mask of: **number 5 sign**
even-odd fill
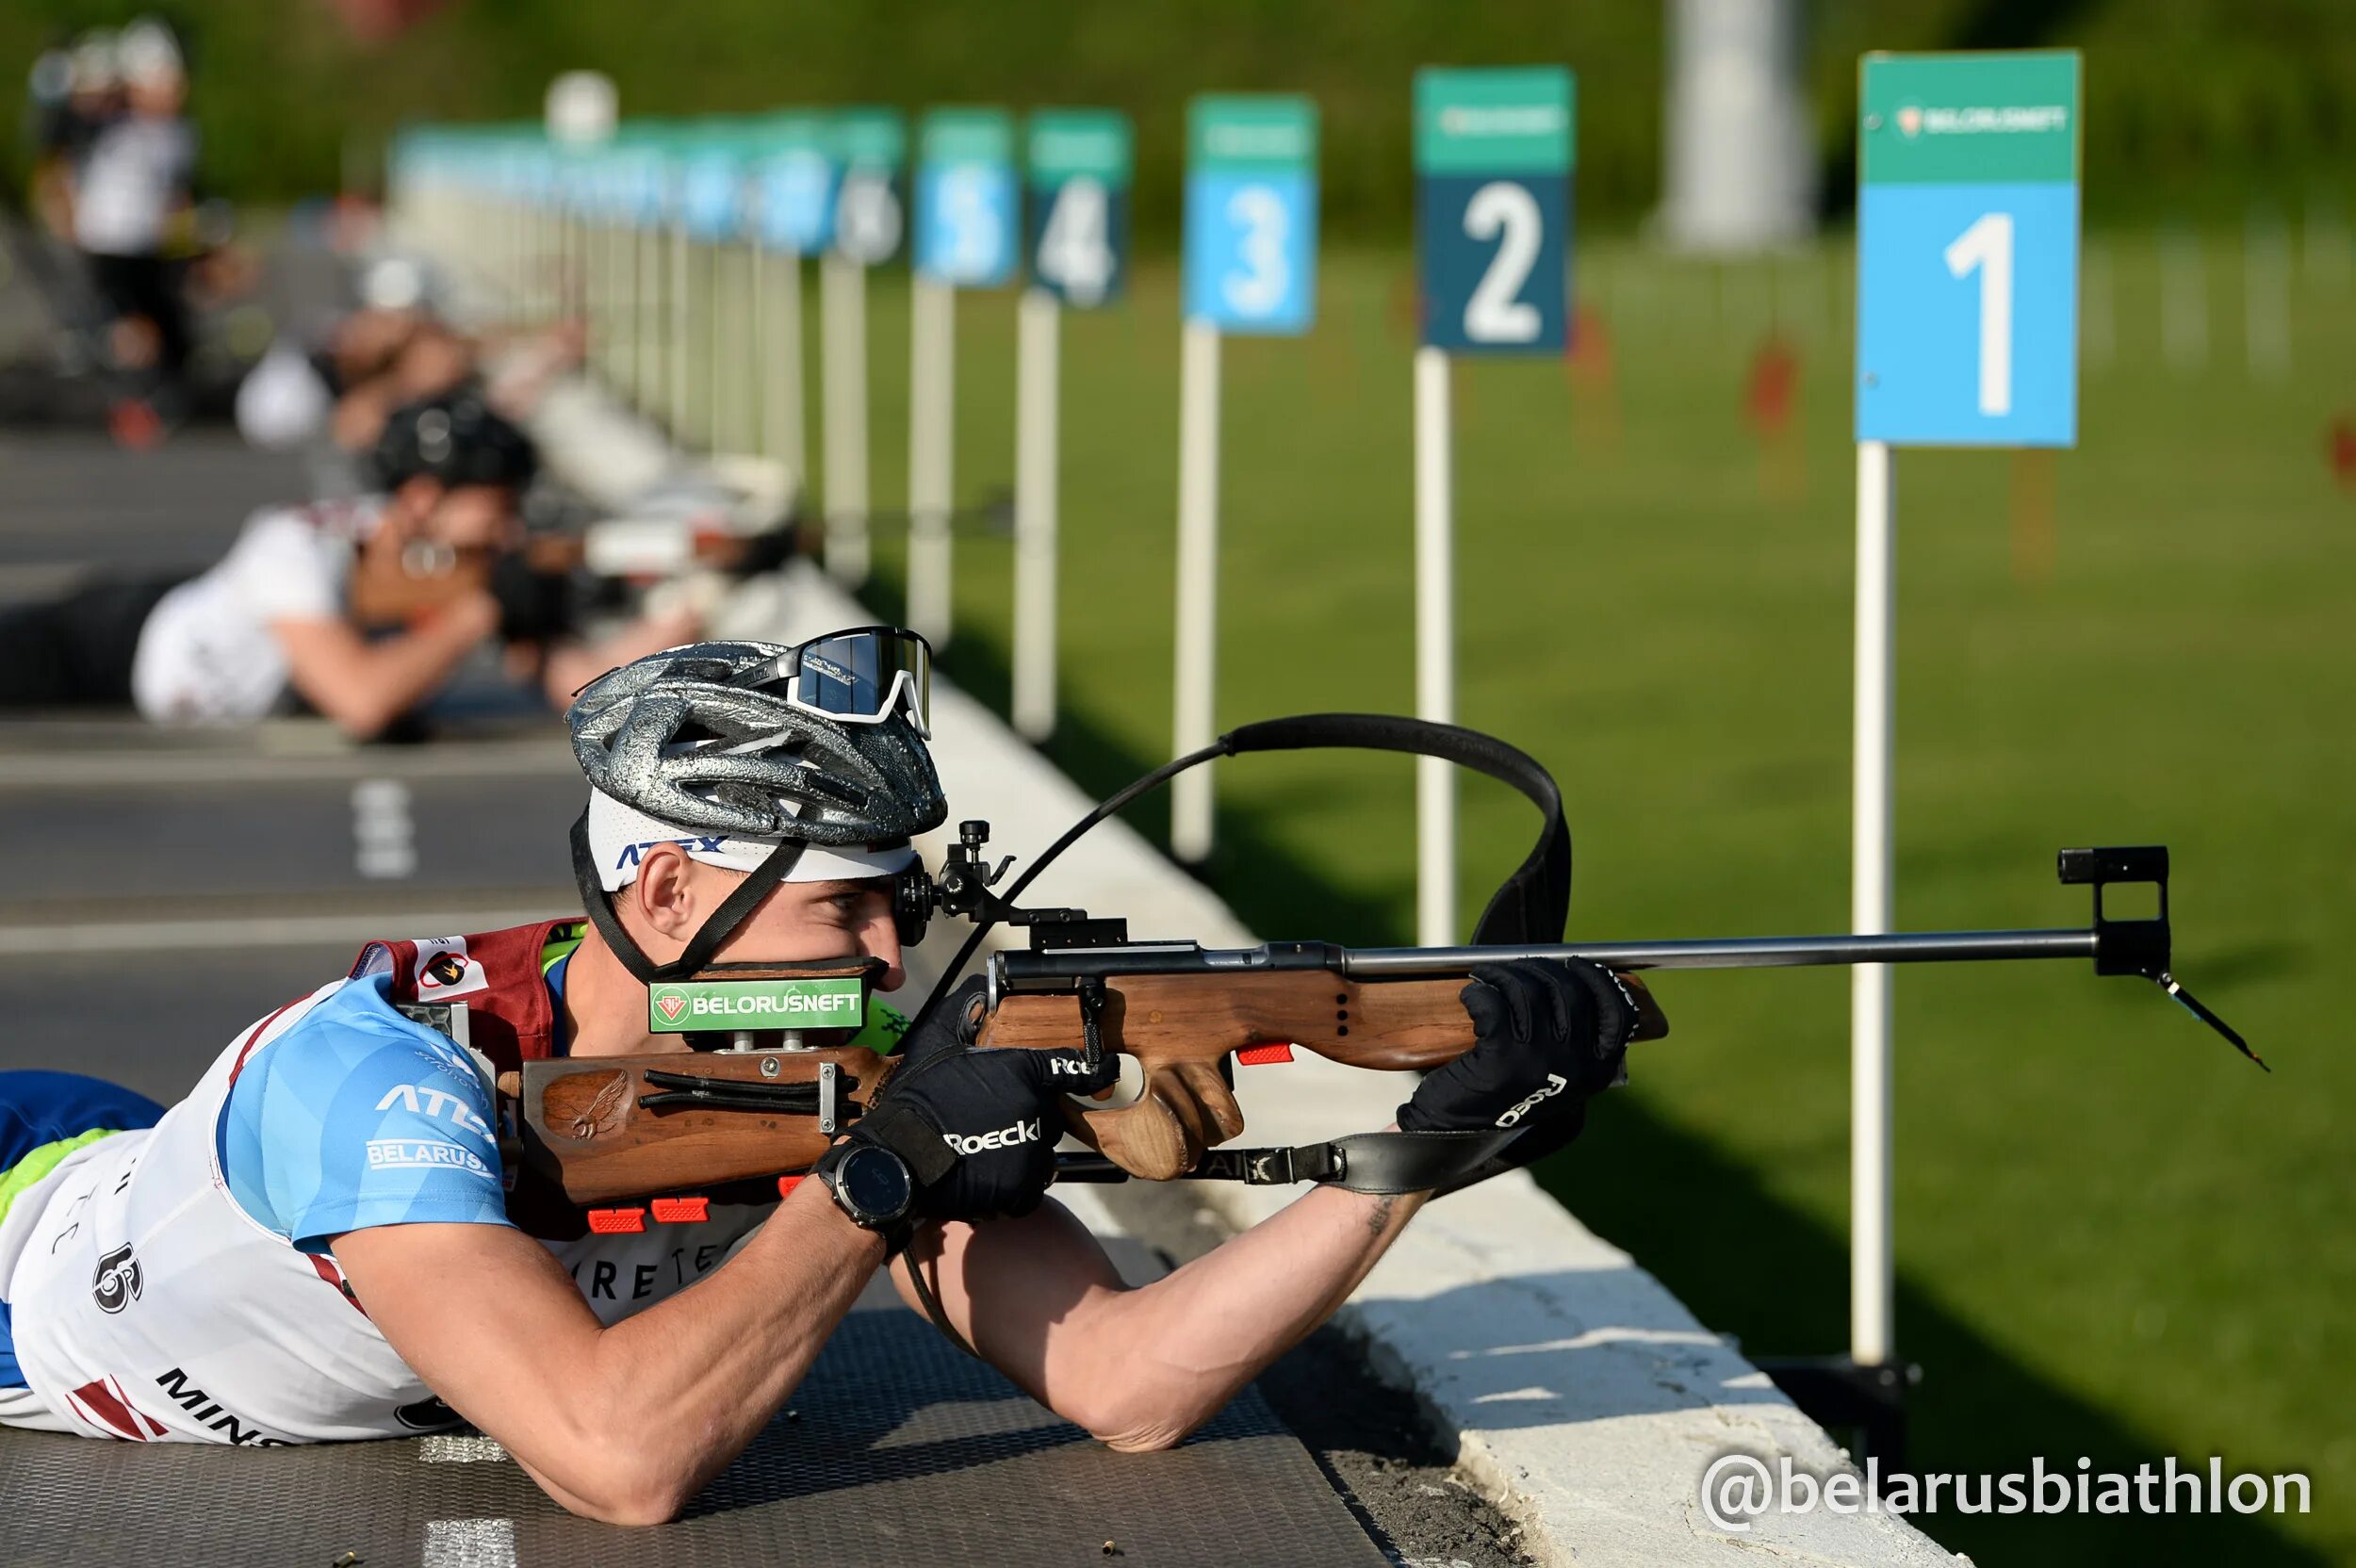
[[[1856,432],[1857,440],[1919,445],[2070,446],[2075,441],[2079,217],[2079,56],[2075,51],[1868,57],[1862,61]]]
[[[1297,335],[1307,331],[1314,318],[1317,189],[1317,115],[1313,102],[1295,96],[1215,96],[1196,98],[1189,106],[1185,231],[1185,314],[1227,333]]]
[[[1459,354],[1562,353],[1567,346],[1569,176],[1573,161],[1574,85],[1570,71],[1557,67],[1483,70],[1421,69],[1415,85],[1415,153],[1423,344]]]

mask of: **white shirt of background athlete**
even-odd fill
[[[283,704],[291,676],[285,652],[270,627],[276,620],[329,620],[342,615],[355,542],[373,527],[378,514],[371,503],[325,503],[318,506],[264,510],[248,520],[229,552],[208,571],[173,589],[157,603],[141,628],[132,668],[132,700],[142,716],[158,723],[242,723],[267,717]]]
[[[195,134],[186,121],[130,116],[105,126],[95,138],[82,166],[74,213],[76,243],[86,252],[108,255],[136,256],[155,254],[161,247],[167,221],[188,190],[195,160]]]

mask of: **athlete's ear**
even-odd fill
[[[700,923],[703,912],[697,906],[690,858],[676,844],[662,841],[646,848],[635,880],[625,891],[645,924],[682,947]]]

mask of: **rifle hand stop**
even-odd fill
[[[2165,845],[2064,849],[2057,855],[2057,876],[2063,885],[2087,885],[2093,888],[2094,960],[2098,975],[2136,975],[2151,980],[2199,1020],[2207,1024],[2265,1070],[2271,1070],[2237,1032],[2184,988],[2171,973],[2171,933],[2168,904],[2169,855]],[[2151,884],[2157,890],[2157,914],[2150,918],[2114,918],[2104,908],[2104,889],[2122,884]]]

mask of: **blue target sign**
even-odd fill
[[[1306,98],[1273,96],[1198,98],[1190,106],[1185,230],[1185,313],[1234,334],[1297,335],[1306,332],[1314,320],[1317,205],[1316,107]]]
[[[2075,51],[1867,57],[1862,67],[1856,438],[1915,445],[2070,446],[2075,442],[2079,240],[2079,59]]]

